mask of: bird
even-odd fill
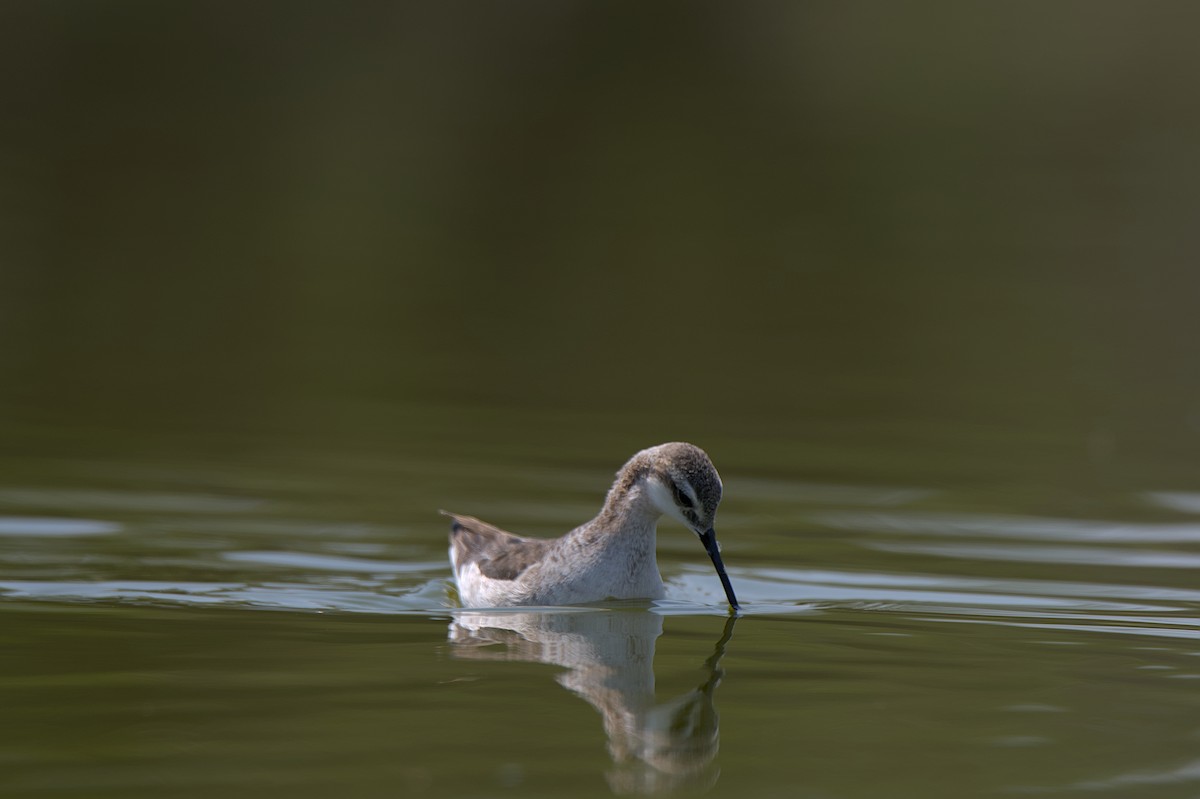
[[[468,608],[589,604],[607,600],[664,598],[665,588],[656,562],[656,530],[658,520],[665,515],[683,524],[698,536],[714,566],[732,610],[736,613],[740,608],[724,566],[714,528],[716,512],[722,496],[722,482],[708,455],[700,447],[684,442],[670,442],[638,451],[620,468],[598,515],[555,540],[517,536],[473,517],[441,511],[451,518],[449,554],[461,602]]]

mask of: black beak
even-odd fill
[[[738,611],[740,607],[735,595],[722,560],[716,537],[715,529],[710,528],[699,536],[714,566],[732,609]]]

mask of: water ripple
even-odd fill
[[[1046,547],[1023,545],[931,544],[869,542],[864,546],[880,551],[908,554],[917,554],[960,559],[999,560],[1007,561],[1150,568],[1189,569],[1200,569],[1200,554],[1175,551],[1089,547]]]
[[[910,533],[941,536],[987,537],[1078,542],[1123,543],[1200,543],[1200,523],[1137,523],[997,515],[936,513],[838,512],[814,514],[811,518],[821,524],[841,529],[881,533]]]
[[[280,551],[243,551],[223,553],[222,557],[227,560],[300,569],[308,569],[324,571],[373,573],[414,573],[446,568],[444,563],[385,561],[363,558]]]
[[[0,536],[59,537],[67,537],[105,535],[119,532],[122,528],[118,523],[88,519],[64,518],[0,516]]]
[[[1143,496],[1150,504],[1173,511],[1192,514],[1200,514],[1200,493],[1192,492],[1146,492]]]
[[[210,494],[173,494],[154,492],[89,489],[72,489],[29,487],[0,487],[0,504],[84,510],[112,510],[142,512],[208,513],[242,512],[261,509],[266,503],[259,499]]]

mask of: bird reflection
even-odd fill
[[[662,633],[663,616],[642,610],[630,611],[581,610],[577,611],[466,612],[458,614],[449,631],[456,658],[539,662],[567,668],[558,678],[559,683],[591,704],[601,714],[614,767],[606,774],[611,788],[618,793],[662,794],[680,789],[705,789],[715,784],[718,775],[715,760],[719,744],[718,716],[714,702],[715,691],[725,675],[720,664],[737,618],[730,615],[710,657],[703,664],[704,681],[694,689],[663,703],[655,703],[653,662],[656,640]],[[488,645],[505,644],[503,651]]]

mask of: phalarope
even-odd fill
[[[558,539],[525,538],[507,532],[472,517],[443,512],[451,517],[450,556],[462,603],[469,607],[582,604],[610,599],[661,598],[666,594],[656,560],[656,524],[664,513],[697,533],[712,561],[732,609],[740,608],[722,561],[713,524],[722,493],[722,482],[706,452],[693,445],[676,441],[639,451],[620,469],[598,516]]]

